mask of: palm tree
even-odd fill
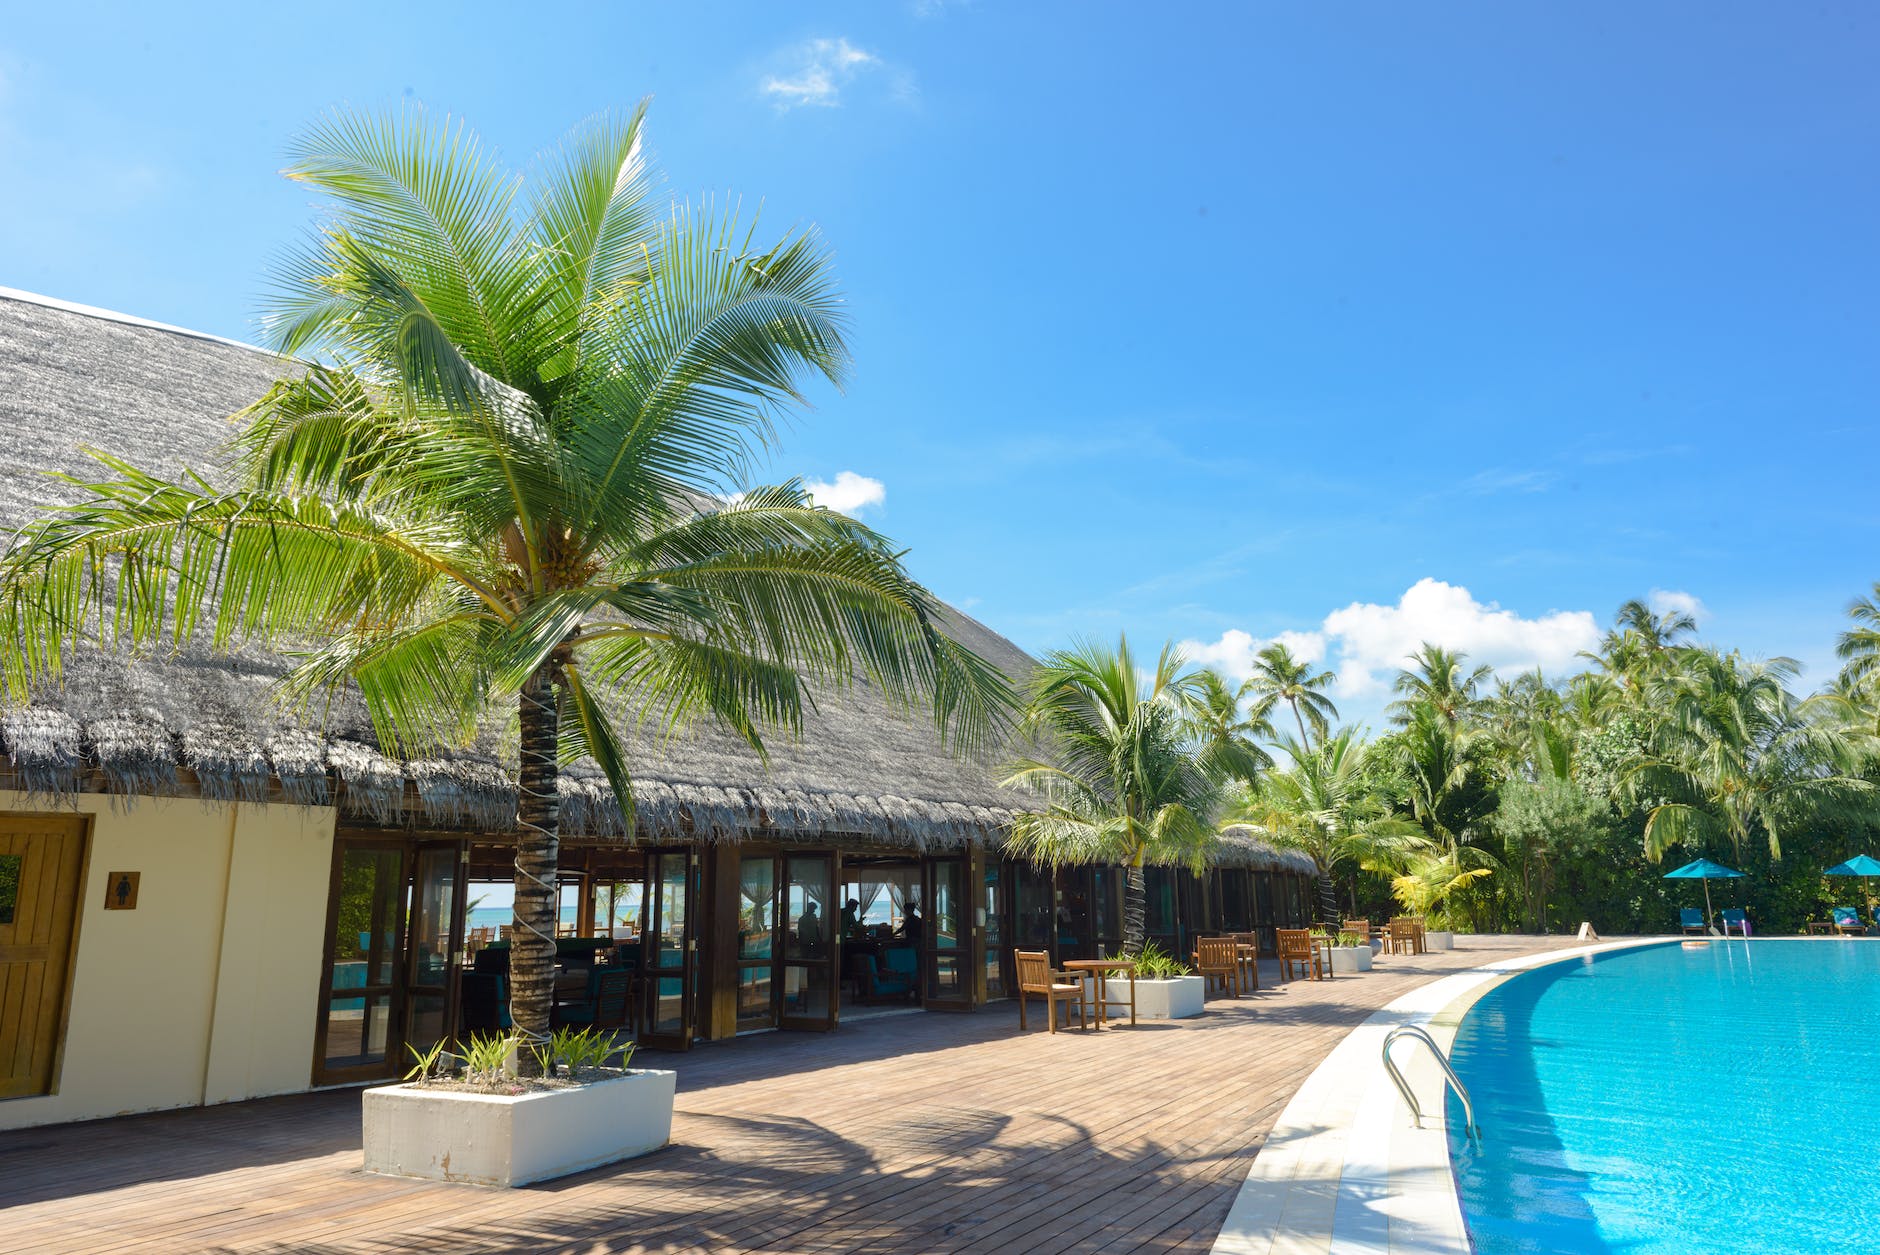
[[[1139,956],[1145,936],[1145,864],[1184,863],[1199,874],[1216,842],[1209,820],[1220,799],[1221,781],[1208,771],[1193,733],[1195,701],[1205,682],[1174,646],[1165,646],[1152,672],[1140,672],[1125,637],[1114,650],[1088,640],[1046,655],[1030,681],[1021,727],[1050,757],[1016,761],[1005,783],[1039,792],[1046,806],[1016,818],[1005,850],[1052,865],[1121,864],[1126,870],[1123,956]]]
[[[1388,707],[1394,724],[1407,727],[1413,720],[1418,707],[1424,707],[1436,713],[1452,728],[1468,720],[1486,705],[1481,691],[1492,675],[1492,668],[1485,665],[1467,668],[1467,654],[1425,642],[1409,656],[1410,667],[1400,672],[1393,686],[1400,698]]]
[[[1880,581],[1876,581],[1871,595],[1856,598],[1849,604],[1847,613],[1853,625],[1838,638],[1837,653],[1844,663],[1841,673],[1842,686],[1849,692],[1863,694],[1870,700],[1880,699]]]
[[[1416,825],[1389,817],[1387,803],[1372,790],[1365,768],[1367,746],[1350,727],[1310,744],[1288,739],[1281,743],[1290,760],[1287,769],[1269,774],[1229,819],[1232,824],[1248,824],[1263,831],[1274,844],[1307,854],[1317,869],[1322,920],[1334,928],[1341,922],[1334,884],[1335,873],[1346,864],[1393,863],[1430,844]]]
[[[1659,713],[1645,749],[1629,764],[1621,781],[1624,792],[1647,809],[1643,853],[1654,863],[1674,844],[1695,847],[1725,837],[1737,855],[1756,826],[1764,831],[1772,858],[1781,858],[1780,831],[1788,820],[1852,820],[1870,812],[1875,785],[1857,775],[1862,768],[1861,744],[1848,734],[1841,701],[1832,694],[1799,702],[1786,687],[1800,667],[1787,657],[1758,662],[1710,649],[1686,649],[1679,666],[1653,679],[1647,690],[1648,705]]]
[[[940,724],[966,745],[993,735],[1009,690],[996,671],[939,629],[937,600],[909,578],[885,537],[810,502],[796,483],[734,493],[804,374],[840,383],[850,360],[826,251],[810,231],[764,243],[730,214],[664,208],[642,145],[642,108],[585,123],[525,181],[503,171],[464,127],[414,110],[381,119],[336,114],[299,140],[287,176],[330,197],[331,217],[284,271],[266,326],[282,354],[323,349],[328,361],[282,381],[244,414],[226,489],[195,473],[170,482],[102,453],[103,477],[76,483],[83,497],[25,532],[0,566],[0,648],[14,692],[59,670],[62,640],[90,631],[131,647],[198,640],[304,648],[285,688],[303,702],[356,686],[388,754],[463,743],[486,716],[512,702],[520,736],[511,1014],[525,1041],[547,1034],[553,969],[560,763],[589,754],[605,772],[630,827],[633,787],[616,722],[622,712],[669,730],[700,716],[724,723],[762,753],[766,729],[797,730],[811,683],[850,685],[860,673],[900,702],[931,701]]]
[[[1614,627],[1604,634],[1598,653],[1580,655],[1597,663],[1629,692],[1637,695],[1652,676],[1660,671],[1675,651],[1687,647],[1683,640],[1696,632],[1697,621],[1689,612],[1669,610],[1657,615],[1642,600],[1630,599],[1621,605],[1615,615]]]
[[[1311,742],[1306,728],[1309,722],[1313,734],[1322,739],[1338,714],[1335,704],[1322,692],[1336,680],[1336,674],[1329,670],[1314,671],[1312,664],[1295,658],[1283,642],[1274,642],[1255,654],[1252,671],[1243,690],[1261,700],[1260,711],[1279,701],[1285,702],[1294,714],[1301,745]]]
[[[1271,757],[1258,742],[1273,740],[1275,733],[1263,703],[1248,709],[1242,702],[1249,688],[1244,684],[1238,691],[1231,689],[1218,673],[1205,669],[1197,674],[1195,687],[1188,704],[1194,733],[1198,740],[1204,771],[1218,779],[1235,779],[1251,783],[1262,772],[1274,766]]]

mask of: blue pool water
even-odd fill
[[[1478,1252],[1667,1255],[1725,1251],[1780,1255],[1868,1250],[1880,1242],[1880,941],[1757,940],[1683,949],[1678,943],[1612,952],[1525,972],[1492,989],[1466,1016],[1454,1046],[1453,1061],[1473,1097],[1486,1140],[1479,1151],[1462,1141],[1459,1105],[1450,1102],[1451,1149],[1465,1217]]]

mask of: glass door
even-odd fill
[[[743,856],[740,861],[737,986],[737,1028],[741,1031],[776,1026],[777,1020],[775,968],[778,960],[777,858],[771,854]]]
[[[693,1037],[696,972],[696,945],[693,919],[698,871],[697,857],[686,848],[650,851],[647,863],[648,885],[646,895],[647,928],[644,952],[648,1006],[644,1042],[651,1047],[681,1050],[688,1049]]]
[[[971,903],[967,888],[967,859],[960,857],[927,859],[924,869],[923,896],[927,909],[923,941],[923,1004],[930,1009],[970,1009],[972,1005],[971,965]]]
[[[417,845],[412,862],[410,913],[405,945],[404,1045],[423,1051],[453,1034],[456,1023],[457,961],[462,949],[464,902],[463,883],[468,850],[462,842],[436,842]]]
[[[836,920],[830,910],[834,902],[834,856],[829,854],[791,854],[783,857],[784,875],[781,926],[784,930],[783,960],[780,966],[782,1028],[825,1030],[833,1028],[837,1020],[836,965],[839,948],[835,941]]]
[[[989,853],[985,859],[983,889],[983,917],[986,995],[989,1000],[1008,996],[1006,961],[1005,896],[1001,886],[1002,862],[996,855]]]
[[[314,1070],[315,1084],[331,1084],[385,1077],[396,1063],[394,1026],[403,1014],[398,960],[403,944],[406,851],[402,843],[343,841],[337,851],[329,909],[329,930]]]

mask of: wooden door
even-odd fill
[[[646,908],[643,954],[646,994],[644,1045],[675,1050],[688,1050],[694,1038],[697,967],[695,906],[698,900],[699,861],[696,852],[688,848],[667,848],[648,851],[645,898]]]
[[[0,1099],[51,1094],[62,1033],[69,968],[81,881],[86,820],[70,815],[0,815]]]
[[[925,859],[923,867],[923,896],[922,1005],[931,1010],[970,1010],[973,1006],[971,966],[973,951],[974,918],[968,887],[968,860],[962,856]]]
[[[780,1006],[779,1026],[786,1029],[825,1031],[835,1028],[838,1016],[837,965],[840,954],[834,856],[826,853],[791,854],[782,857],[778,922],[784,931],[777,977]]]

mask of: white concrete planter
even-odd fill
[[[1426,950],[1431,952],[1452,950],[1454,946],[1454,931],[1425,931],[1424,938]]]
[[[1188,1018],[1202,1014],[1205,1008],[1206,981],[1200,974],[1168,979],[1149,979],[1138,977],[1135,984],[1138,1019],[1163,1019]],[[1116,980],[1111,978],[1112,996],[1116,994]]]
[[[574,1088],[532,1093],[514,1097],[397,1085],[368,1089],[363,1096],[364,1167],[369,1171],[401,1176],[512,1187],[556,1177],[655,1151],[669,1143],[677,1075],[672,1071],[634,1070],[624,1076]]]
[[[1368,945],[1352,947],[1331,947],[1330,952],[1332,958],[1331,967],[1334,974],[1353,974],[1372,970],[1373,962],[1373,953]]]

